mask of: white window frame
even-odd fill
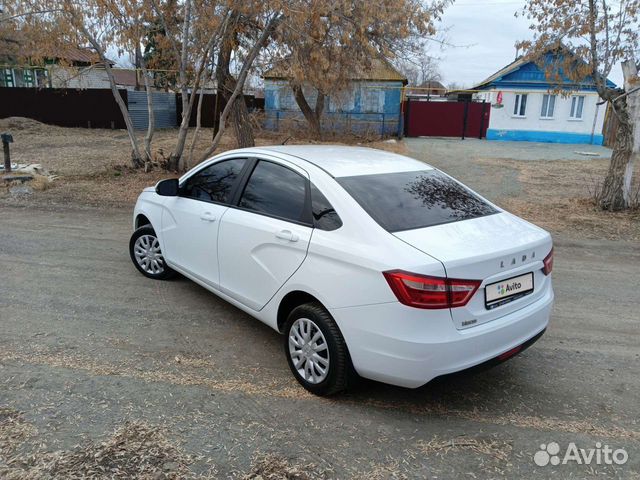
[[[5,79],[10,72],[11,78],[11,85],[6,85],[6,87],[13,88],[11,87],[16,87],[16,82],[14,69],[12,68],[4,68],[3,75],[5,75]],[[6,84],[6,79],[5,82]]]
[[[555,110],[556,96],[555,94],[543,94],[541,110],[540,117],[542,119],[553,119],[555,114]]]
[[[515,93],[514,107],[513,111],[512,116],[518,118],[526,118],[526,111],[528,96],[528,94],[524,93]]]
[[[570,110],[569,119],[571,120],[578,121],[582,120],[584,115],[584,111],[585,95],[573,95],[571,98]]]

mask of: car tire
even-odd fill
[[[307,391],[320,396],[328,396],[345,390],[352,375],[351,361],[345,341],[337,325],[327,310],[317,303],[308,303],[299,306],[292,310],[287,319],[284,331],[284,350],[290,369],[297,380]],[[312,342],[316,336],[317,340]],[[326,364],[324,374],[323,368]]]
[[[129,251],[131,259],[137,269],[144,275],[149,278],[160,280],[166,280],[174,277],[177,273],[166,265],[162,254],[157,236],[153,228],[149,225],[145,225],[135,230],[130,239],[129,246]]]

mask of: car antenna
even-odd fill
[[[284,145],[293,137],[289,136],[280,144],[282,145]]]

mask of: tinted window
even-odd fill
[[[182,187],[180,193],[181,196],[207,201],[226,203],[230,202],[230,194],[236,180],[245,163],[245,159],[234,159],[220,162],[205,168],[188,179]]]
[[[260,161],[255,168],[246,186],[241,198],[239,206],[254,211],[298,222],[305,220],[306,181],[302,176],[287,168],[270,162]]]
[[[497,213],[496,209],[489,205],[469,190],[440,172],[432,170],[428,171],[407,172],[358,176],[338,178],[337,180],[363,208],[374,219],[384,228],[391,232],[413,229],[474,218],[481,216]]]
[[[342,226],[342,221],[332,206],[326,198],[315,185],[311,184],[311,189],[312,209],[314,225],[317,228],[328,231],[337,229]]]

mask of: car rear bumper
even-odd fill
[[[405,306],[397,302],[348,308],[332,309],[331,313],[338,324],[346,341],[355,370],[363,377],[403,387],[416,388],[439,376],[467,369],[495,359],[532,339],[543,332],[548,324],[554,296],[550,285],[544,295],[535,302],[504,316],[484,324],[463,330],[455,328],[448,310],[423,310]]]

